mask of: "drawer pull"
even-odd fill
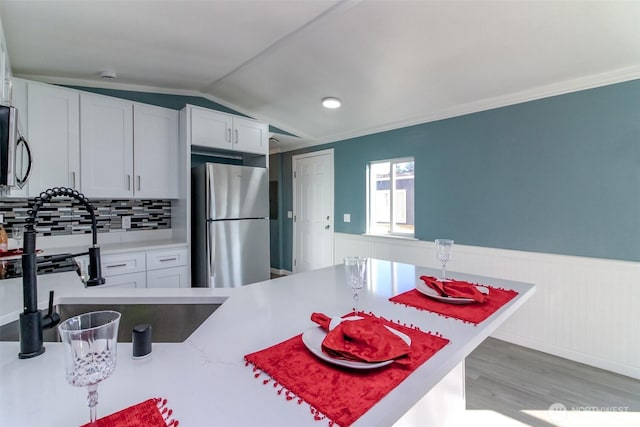
[[[177,261],[177,257],[172,257],[174,258],[168,258],[158,260],[161,262],[176,261]]]
[[[126,262],[125,264],[106,265],[106,268],[114,268],[125,267],[127,266]]]

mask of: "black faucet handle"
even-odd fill
[[[53,312],[54,291],[55,290],[50,290],[49,295],[48,307],[48,311],[47,316],[50,316]]]
[[[50,290],[49,295],[48,310],[47,314],[42,316],[42,325],[43,329],[51,328],[55,326],[59,323],[61,319],[59,314],[55,312],[53,308],[54,294],[54,290]]]

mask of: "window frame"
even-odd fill
[[[394,232],[393,222],[395,218],[393,214],[394,208],[394,203],[393,190],[395,186],[395,179],[394,166],[399,163],[413,162],[414,166],[414,207],[415,205],[415,157],[409,156],[405,157],[400,157],[396,158],[371,161],[367,162],[366,175],[366,234],[374,236],[387,236],[394,237],[415,238],[415,222],[413,232]],[[389,214],[389,231],[385,233],[374,232],[372,225],[372,215],[371,208],[372,196],[371,192],[372,176],[372,165],[378,164],[389,163],[390,167],[389,199],[390,203]],[[415,206],[413,215],[415,219]]]

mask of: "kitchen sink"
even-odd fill
[[[60,315],[62,320],[84,313],[103,310],[113,310],[121,313],[118,336],[118,342],[132,342],[132,328],[139,324],[150,324],[152,328],[152,341],[156,343],[175,343],[185,341],[221,304],[192,304],[60,304],[54,307]],[[19,341],[19,320],[0,326],[0,341]],[[57,327],[43,331],[43,338],[45,342],[60,342]]]

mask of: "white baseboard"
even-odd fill
[[[448,270],[537,284],[533,297],[492,335],[497,338],[635,378],[640,379],[640,335],[637,331],[638,323],[637,315],[640,298],[640,263],[623,261],[456,245],[453,258],[448,264]],[[335,233],[335,260],[337,264],[346,256],[365,256],[437,268],[434,242],[404,240],[339,233]]]
[[[281,269],[271,268],[270,271],[272,274],[281,275],[289,275],[294,273],[292,272],[287,270]]]

